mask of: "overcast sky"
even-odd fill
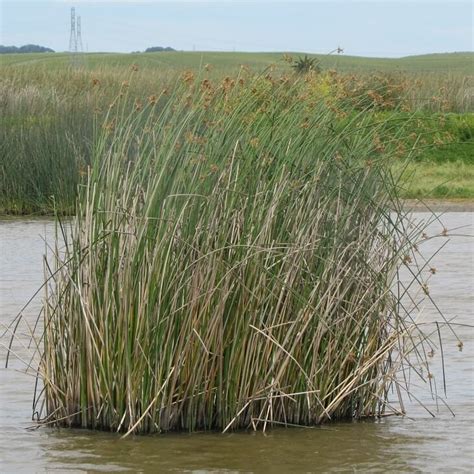
[[[372,1],[341,0],[325,1],[275,1],[265,0],[243,1],[171,1],[97,0],[93,1],[77,0],[73,2],[65,0],[1,0],[1,24],[0,43],[6,45],[38,44],[62,51],[68,49],[71,5],[76,7],[76,14],[81,16],[83,44],[90,51],[106,51],[129,52],[159,45],[185,50],[289,51],[326,53],[339,46],[343,47],[346,54],[393,57],[434,52],[473,51],[473,7],[470,1],[430,1],[426,0]]]

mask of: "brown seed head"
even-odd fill
[[[190,84],[194,81],[194,73],[191,71],[187,71],[182,74],[182,79],[185,83],[189,85]]]
[[[204,79],[201,83],[201,90],[203,91],[207,91],[212,89],[212,84],[208,79]]]

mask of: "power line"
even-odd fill
[[[81,32],[81,16],[78,16],[77,19],[77,34],[76,39],[77,45],[77,49],[79,52],[83,52],[83,48]]]

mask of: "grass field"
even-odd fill
[[[291,82],[297,79],[287,57],[297,58],[299,54],[259,53],[166,52],[162,53],[121,54],[83,54],[73,67],[69,54],[17,54],[0,56],[2,67],[0,74],[0,102],[2,109],[0,136],[0,213],[51,213],[55,209],[63,213],[73,213],[77,185],[83,178],[92,160],[94,135],[103,124],[109,107],[126,88],[130,108],[140,108],[152,97],[161,97],[164,90],[172,90],[177,82],[188,80],[196,85],[208,83],[213,88],[225,87],[224,81],[247,81],[256,76]],[[474,185],[472,181],[474,112],[471,66],[474,53],[454,53],[392,59],[362,58],[339,56],[319,56],[323,73],[311,78],[307,94],[293,99],[307,101],[310,109],[319,99],[332,107],[345,101],[339,120],[343,122],[343,117],[364,110],[376,120],[388,120],[395,125],[380,136],[379,140],[391,141],[399,128],[406,131],[401,154],[411,159],[408,164],[393,163],[393,171],[407,170],[400,182],[402,197],[447,198],[474,198]]]
[[[168,69],[195,69],[205,64],[212,64],[216,69],[230,72],[237,69],[242,65],[246,65],[260,71],[267,67],[276,66],[283,69],[288,68],[282,58],[286,54],[294,57],[303,56],[304,53],[293,52],[281,53],[204,52],[158,52],[152,53],[121,54],[117,53],[93,53],[83,54],[81,60],[84,67],[93,69],[105,66],[125,66],[133,64],[151,68],[164,67]],[[433,54],[400,58],[370,58],[341,55],[307,55],[317,58],[324,69],[335,69],[345,72],[371,73],[376,72],[387,72],[455,74],[472,75],[473,69],[474,53],[468,52]],[[53,68],[62,68],[70,63],[70,55],[66,53],[43,53],[41,54],[10,54],[0,56],[2,66],[29,66],[33,63],[46,65]]]

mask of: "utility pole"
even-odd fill
[[[76,24],[75,9],[73,6],[71,9],[71,18],[70,20],[71,24],[70,31],[70,35],[69,50],[71,54],[73,54],[77,53],[78,46],[77,41]]]
[[[70,61],[72,66],[77,67],[83,58],[77,53],[83,53],[83,47],[81,25],[81,17],[79,16],[76,17],[76,11],[74,7],[71,8],[70,27],[70,39],[69,43]]]

